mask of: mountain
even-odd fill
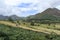
[[[16,15],[6,16],[0,15],[0,20],[8,20],[10,18],[13,20],[20,20],[24,19],[24,17],[20,17]]]
[[[26,17],[20,17],[16,15],[6,16],[0,15],[0,20],[7,20],[8,18],[12,18],[14,20],[21,20],[25,19],[23,20],[32,19],[49,19],[54,21],[55,20],[60,20],[60,10],[59,10],[55,8],[49,8],[44,11],[40,13],[37,13],[37,14]]]
[[[8,18],[8,16],[6,16],[0,15],[0,20],[7,20]]]
[[[39,15],[48,14],[56,16],[60,16],[60,10],[59,10],[56,8],[49,8],[47,9],[40,14],[41,13],[36,14],[36,16]]]
[[[37,13],[36,15],[32,15],[27,18],[29,19],[45,19],[56,20],[60,20],[60,10],[59,10],[55,8],[49,8],[47,9],[41,13]]]
[[[8,17],[14,20],[19,20],[21,18],[16,15],[12,15]]]

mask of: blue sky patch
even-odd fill
[[[18,7],[23,8],[31,7],[29,6],[33,3],[22,3],[18,5]]]

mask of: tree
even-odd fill
[[[20,24],[19,20],[17,20],[17,23]]]

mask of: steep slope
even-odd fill
[[[48,14],[56,16],[60,16],[60,10],[59,10],[55,8],[49,8],[47,9],[40,14],[39,13],[35,15],[37,16],[44,15],[44,14]]]
[[[56,20],[60,20],[60,10],[59,10],[55,8],[49,8],[47,9],[41,13],[39,13],[35,15],[29,17],[27,18],[34,19],[47,19]]]

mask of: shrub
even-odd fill
[[[34,26],[34,24],[35,23],[31,22],[31,25]]]

